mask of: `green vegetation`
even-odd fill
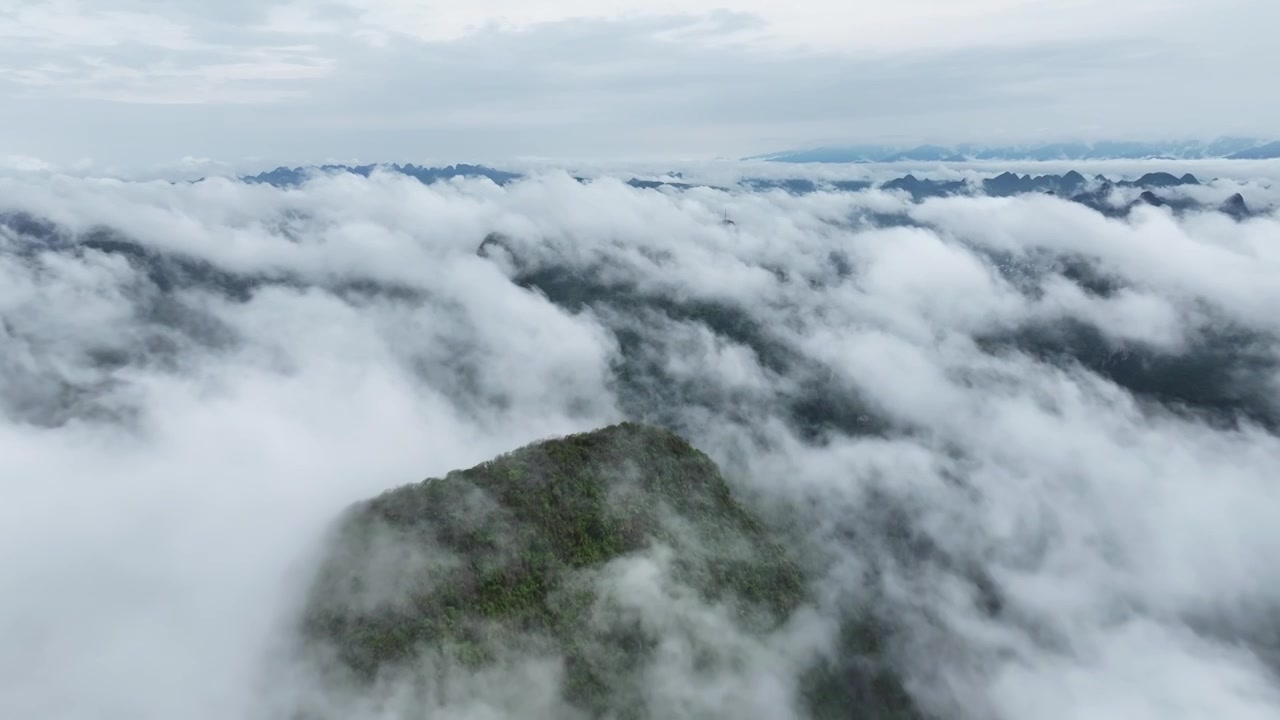
[[[616,600],[602,591],[601,575],[611,562],[637,557],[658,547],[670,548],[670,577],[709,604],[722,604],[742,631],[763,633],[777,627],[805,600],[806,586],[799,569],[753,516],[735,501],[713,461],[676,435],[650,426],[628,423],[531,445],[472,468],[394,490],[354,507],[342,521],[332,553],[319,575],[304,622],[305,637],[328,645],[356,682],[371,682],[381,671],[428,652],[465,667],[480,667],[514,653],[549,651],[565,658],[564,697],[593,716],[645,717],[638,676],[658,639],[639,619],[618,610]],[[816,669],[811,684],[822,695],[843,681],[830,669]]]

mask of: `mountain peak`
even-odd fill
[[[1138,199],[1138,203],[1145,204],[1157,207],[1164,207],[1169,204],[1150,190],[1145,190],[1140,195]]]
[[[1080,142],[1053,142],[1040,144],[979,146],[971,144],[902,146],[874,145],[829,146],[780,152],[750,157],[743,159],[796,163],[865,163],[910,161],[923,162],[963,162],[971,160],[1036,161],[1140,159],[1184,160],[1217,158],[1236,159],[1280,158],[1280,143],[1247,138],[1220,138],[1209,142],[1191,141],[1166,141],[1126,142],[1122,141]]]
[[[807,598],[806,581],[781,544],[735,498],[714,462],[675,433],[654,426],[626,423],[529,445],[469,469],[395,489],[353,507],[343,519],[311,594],[303,625],[303,637],[321,655],[338,661],[322,668],[333,685],[371,687],[383,672],[413,672],[420,657],[477,669],[501,663],[516,652],[557,653],[565,660],[560,692],[566,702],[588,718],[643,717],[648,698],[638,690],[646,666],[657,660],[658,629],[634,623],[626,613],[603,611],[616,606],[617,582],[607,568],[629,563],[656,563],[655,554],[671,553],[670,570],[657,571],[687,599],[664,612],[699,616],[730,606],[723,630],[759,636],[777,629]],[[859,667],[875,690],[867,697],[850,687],[846,670],[818,662],[806,677],[810,704],[836,705],[855,714],[888,706],[905,718],[912,717],[909,697],[873,652],[853,648],[849,667]],[[876,632],[861,619],[843,631],[853,638]]]
[[[1235,193],[1225,200],[1219,207],[1219,211],[1232,217],[1237,220],[1241,220],[1250,216],[1251,212],[1247,205],[1243,196],[1239,193]]]

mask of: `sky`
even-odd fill
[[[498,161],[511,158],[642,159],[734,157],[817,144],[1212,138],[1224,135],[1272,137],[1280,125],[1280,96],[1267,90],[1280,59],[1273,28],[1280,26],[1280,5],[1269,0],[906,0],[896,2],[601,0],[426,2],[415,0],[93,0],[0,0],[0,167],[24,170],[93,170],[166,164],[201,167],[213,161],[266,165],[331,161]]]

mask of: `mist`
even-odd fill
[[[786,530],[816,572],[816,603],[765,639],[727,631],[717,608],[697,606],[664,585],[661,552],[609,570],[609,588],[672,641],[642,690],[665,717],[805,717],[794,699],[799,659],[825,652],[831,621],[852,605],[874,606],[894,628],[890,657],[922,712],[942,718],[1271,718],[1280,716],[1280,526],[1280,225],[1272,175],[1230,179],[1187,192],[1210,204],[1239,191],[1266,211],[1240,222],[1213,211],[1141,207],[1118,219],[1052,196],[910,198],[876,189],[852,193],[639,190],[608,174],[588,182],[549,169],[502,187],[483,179],[424,184],[395,174],[321,176],[291,190],[214,178],[190,185],[44,175],[0,179],[0,628],[0,715],[47,718],[271,718],[323,691],[288,667],[289,637],[331,524],[351,504],[397,486],[473,465],[528,442],[633,418],[672,427],[718,461],[738,497]],[[555,657],[519,657],[490,675],[465,676],[423,700],[439,717],[568,717],[554,692]],[[711,643],[735,667],[711,678],[688,671],[683,641]],[[385,706],[355,704],[347,717],[399,716]]]

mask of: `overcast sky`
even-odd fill
[[[777,0],[467,0],[0,0],[0,166],[76,168],[133,167],[205,159],[262,164],[335,160],[447,162],[538,156],[568,159],[738,156],[820,143],[1213,138],[1220,135],[1280,136],[1280,96],[1273,88],[1280,61],[1280,4],[1274,0],[908,0],[882,1]]]

